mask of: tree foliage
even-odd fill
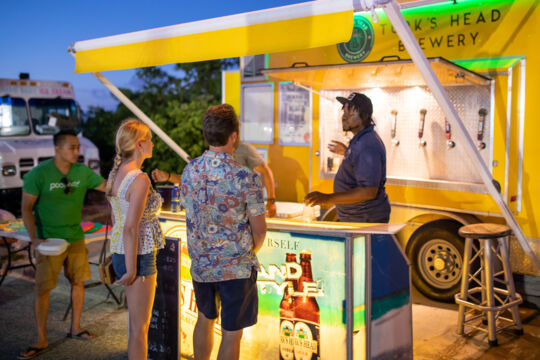
[[[201,155],[206,148],[202,134],[202,118],[205,111],[209,106],[217,104],[221,101],[221,70],[238,66],[238,58],[182,64],[177,64],[176,68],[183,76],[177,77],[157,67],[150,67],[137,70],[136,75],[141,83],[140,89],[133,91],[126,89],[120,90],[163,130],[173,140],[193,158]],[[123,120],[134,116],[121,102],[114,111],[107,111],[99,107],[91,107],[85,116],[83,133],[99,148],[102,166],[101,173],[106,176],[111,168],[115,153],[114,135],[118,127]],[[153,157],[145,162],[145,167],[147,171],[157,168],[170,172],[181,173],[186,163],[158,137],[153,136],[154,148]]]

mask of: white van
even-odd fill
[[[28,79],[28,74],[21,74],[20,79],[0,79],[0,207],[19,215],[22,184],[22,177],[35,166],[41,162],[54,156],[53,135],[63,128],[74,128],[79,135],[79,139],[81,146],[79,162],[83,163],[99,174],[100,170],[99,152],[96,146],[89,140],[81,135],[81,128],[80,111],[74,97],[74,92],[70,83],[57,81],[42,81]]]

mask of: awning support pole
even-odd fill
[[[152,131],[160,138],[174,151],[185,161],[189,163],[191,159],[189,155],[177,144],[147,116],[115,86],[99,72],[92,73],[109,91],[133,113],[136,117],[149,126]]]
[[[540,272],[540,260],[536,257],[520,227],[504,200],[498,189],[495,185],[491,174],[476,148],[474,143],[454,108],[441,84],[430,65],[400,11],[400,8],[395,1],[392,1],[383,6],[384,11],[412,59],[444,113],[456,133],[457,137],[464,146],[473,163],[478,170],[483,181],[489,193],[495,201],[500,209],[507,223],[511,228],[514,234],[524,251]]]

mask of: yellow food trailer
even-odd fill
[[[330,192],[341,157],[331,153],[327,147],[331,140],[348,141],[351,135],[341,132],[341,104],[334,98],[354,91],[363,92],[373,100],[375,128],[385,144],[387,153],[387,190],[392,207],[390,222],[408,224],[398,236],[412,264],[413,283],[428,297],[450,301],[459,289],[462,260],[463,241],[456,232],[461,225],[482,221],[505,222],[500,208],[487,189],[475,163],[467,151],[466,144],[454,134],[454,128],[415,65],[383,9],[377,9],[374,16],[371,12],[355,12],[353,35],[348,42],[310,49],[256,55],[242,58],[240,71],[223,72],[224,102],[231,103],[241,114],[243,139],[254,144],[267,159],[276,179],[277,200],[301,202],[309,191]],[[540,30],[538,1],[493,0],[489,1],[463,0],[456,3],[431,1],[422,6],[402,6],[402,14],[456,110],[488,170],[531,246],[537,253],[540,247],[539,216],[534,204],[540,193],[531,180],[540,175],[540,168],[535,157],[539,150],[535,134],[540,133],[536,95],[540,49],[534,44]],[[530,275],[540,275],[516,241],[511,241],[511,263],[515,272]],[[324,220],[336,220],[335,212],[328,211]]]

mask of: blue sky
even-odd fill
[[[18,78],[20,72],[29,72],[32,80],[57,80],[68,81],[73,84],[78,101],[85,110],[91,105],[114,109],[116,102],[104,87],[90,74],[73,74],[75,60],[66,50],[72,42],[112,35],[222,16],[303,2],[304,0],[170,0],[143,1],[139,0],[92,0],[88,1],[78,0],[21,0],[17,1],[2,1],[0,8],[1,17],[2,49],[0,53],[0,78]],[[137,88],[134,70],[104,72],[104,75],[118,87]],[[169,70],[173,66],[165,66]]]

